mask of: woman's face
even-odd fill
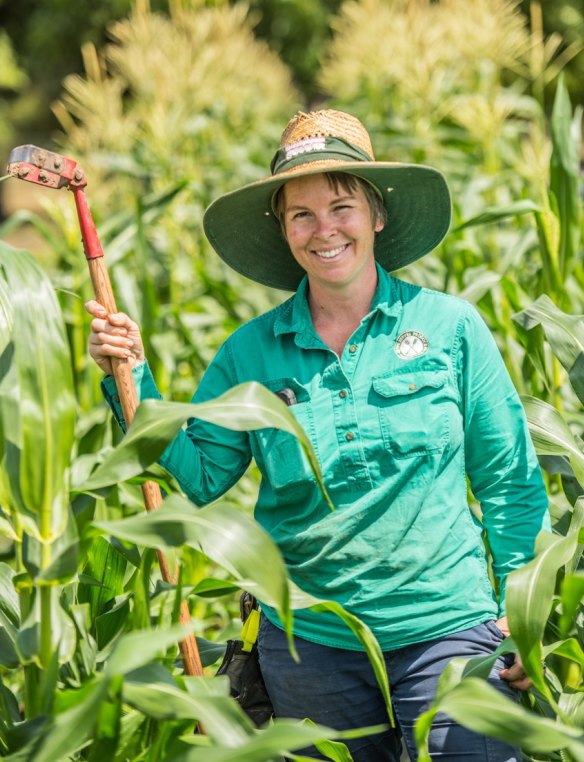
[[[372,223],[371,209],[362,189],[346,190],[339,184],[336,190],[322,173],[289,180],[284,187],[283,210],[283,222],[286,238],[295,259],[307,273],[310,281],[328,285],[341,286],[354,282],[364,275],[370,275],[375,266],[373,249],[375,236],[383,227],[383,222]]]

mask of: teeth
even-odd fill
[[[325,258],[331,258],[337,255],[346,249],[346,245],[342,245],[334,249],[326,251],[316,251],[315,253],[319,256]]]

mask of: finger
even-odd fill
[[[93,333],[98,334],[103,333],[111,335],[126,336],[128,332],[126,328],[112,325],[109,321],[99,318],[94,318],[91,322],[90,326]]]
[[[101,358],[108,359],[112,357],[121,358],[128,358],[132,356],[131,350],[125,346],[117,346],[110,343],[101,343],[94,345],[95,347],[91,355],[97,359]]]
[[[90,345],[98,348],[113,347],[131,350],[135,343],[130,339],[124,336],[113,335],[105,332],[99,332],[97,333],[91,333],[89,339]]]
[[[88,300],[84,306],[87,312],[88,312],[95,317],[104,317],[107,315],[107,311],[105,309],[100,303],[95,300]]]
[[[108,316],[109,322],[114,326],[126,328],[128,330],[137,330],[137,325],[124,313],[113,313]]]

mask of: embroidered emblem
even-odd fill
[[[399,358],[406,360],[412,359],[423,354],[428,350],[429,344],[424,335],[416,331],[406,331],[397,338],[394,349]]]
[[[289,160],[301,154],[313,151],[324,151],[326,145],[324,137],[316,137],[314,138],[306,138],[290,144],[285,148],[286,160]]]

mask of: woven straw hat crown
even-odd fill
[[[346,113],[330,109],[308,112],[300,112],[293,117],[285,128],[281,138],[280,147],[285,148],[293,143],[311,138],[326,137],[338,137],[359,148],[369,155],[371,160],[375,159],[370,137],[362,123],[356,118]]]

